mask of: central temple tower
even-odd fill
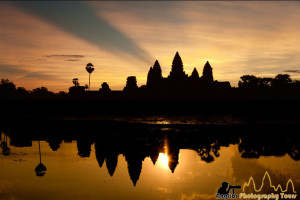
[[[185,73],[183,67],[183,63],[181,58],[178,52],[176,52],[175,56],[172,63],[172,67],[169,77],[170,80],[174,81],[178,81],[180,82],[184,80],[188,77]]]

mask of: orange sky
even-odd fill
[[[220,81],[230,81],[233,86],[237,84],[239,77],[245,74],[253,74],[259,76],[274,76],[287,70],[295,72],[289,72],[294,79],[300,79],[299,73],[300,67],[300,3],[291,1],[287,2],[248,2],[225,1],[207,2],[199,1],[187,2],[131,1],[117,2],[98,1],[86,2],[71,1],[67,2],[0,2],[0,77],[12,80],[16,85],[31,89],[44,86],[53,91],[67,91],[72,84],[72,78],[78,78],[81,85],[88,84],[88,74],[85,70],[86,63],[94,63],[95,69],[91,77],[91,88],[97,90],[104,81],[108,83],[112,89],[123,89],[127,76],[136,75],[139,87],[145,83],[149,68],[157,58],[162,66],[163,76],[168,76],[175,52],[179,51],[183,61],[185,70],[189,75],[195,66],[201,75],[206,60],[210,61],[214,71],[214,78]]]

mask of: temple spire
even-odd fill
[[[192,73],[190,77],[190,78],[195,79],[199,79],[199,74],[196,68],[194,68]]]
[[[159,60],[156,60],[153,66],[153,69],[156,76],[161,77],[162,77],[162,72],[161,67],[158,61]]]
[[[172,67],[169,77],[174,80],[181,80],[185,78],[187,76],[184,71],[183,67],[183,63],[181,58],[178,52],[176,52],[176,53],[173,60],[172,65]]]
[[[213,75],[212,68],[209,62],[207,61],[203,69],[203,74],[202,79],[205,83],[209,83],[209,84],[213,82]]]
[[[163,79],[162,75],[162,71],[159,63],[158,60],[156,60],[152,68],[151,66],[148,73],[147,81],[147,85],[151,87],[157,87],[161,84],[161,80]]]

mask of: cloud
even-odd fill
[[[65,59],[65,61],[75,62],[80,61],[81,61],[80,58],[84,58],[86,56],[82,55],[59,55],[60,54],[56,55],[55,54],[53,55],[47,55],[44,57],[50,58]]]
[[[27,72],[28,72],[28,71],[17,65],[1,64],[0,65],[0,73],[6,75],[22,75]]]
[[[60,79],[57,76],[53,75],[47,74],[44,72],[40,72],[36,71],[38,72],[31,72],[25,75],[23,78],[27,78],[42,79],[53,80]]]
[[[282,72],[293,73],[300,73],[300,70],[285,70]]]
[[[66,61],[76,62],[81,60],[78,59],[69,59],[67,60]]]
[[[47,21],[49,23],[54,25],[59,28],[88,42],[121,57],[127,55],[147,63],[153,60],[149,54],[134,41],[126,35],[117,29],[101,17],[95,14],[94,10],[84,2],[75,1],[71,2],[69,1],[65,2],[59,1],[37,1],[33,2],[13,2],[14,6],[37,17]]]
[[[82,58],[86,56],[82,55],[47,55],[44,57],[53,58]]]

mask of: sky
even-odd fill
[[[236,86],[241,76],[247,74],[255,75],[261,77],[272,77],[280,73],[289,73],[292,79],[300,79],[300,3],[295,1],[215,1],[211,2],[205,1],[71,1],[15,1],[11,2],[0,1],[0,78],[6,78],[14,82],[17,87],[24,87],[29,90],[43,86],[52,91],[67,91],[72,84],[72,78],[78,78],[80,85],[88,84],[88,74],[85,69],[86,63],[93,63],[95,70],[91,76],[91,90],[98,90],[103,82],[107,82],[112,90],[122,90],[128,76],[136,76],[138,86],[145,85],[149,68],[158,60],[162,68],[163,76],[168,77],[174,55],[178,51],[183,61],[185,72],[190,75],[195,66],[202,75],[203,65],[209,60],[212,66],[215,80],[224,81],[230,81],[232,86]]]

